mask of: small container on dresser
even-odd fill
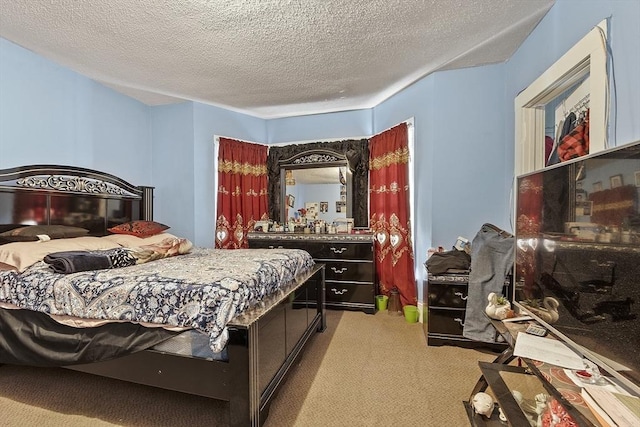
[[[376,278],[373,251],[373,236],[369,234],[309,234],[249,233],[249,248],[288,248],[303,249],[310,253],[316,262],[325,264],[326,302],[327,308],[355,310],[360,310],[370,314],[375,313]]]
[[[489,347],[499,351],[503,350],[508,345],[497,342],[493,344],[474,341],[464,337],[463,332],[468,291],[469,275],[468,271],[459,271],[451,273],[434,275],[428,273],[428,278],[423,283],[423,293],[428,299],[428,313],[427,322],[423,323],[424,332],[427,338],[427,345],[452,345],[469,348],[480,347]],[[509,296],[510,279],[506,279],[503,294]]]

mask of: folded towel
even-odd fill
[[[48,264],[52,270],[58,273],[67,274],[84,271],[107,269],[135,265],[136,261],[129,250],[124,248],[117,248],[108,250],[94,251],[66,251],[53,253],[49,254],[44,257],[44,262]]]
[[[193,245],[188,239],[182,238],[167,238],[158,243],[132,248],[132,256],[136,258],[136,263],[140,264],[160,259],[189,253]]]

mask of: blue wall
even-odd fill
[[[154,219],[170,226],[169,232],[179,236],[189,236],[190,240],[195,236],[194,229],[194,194],[193,189],[194,155],[193,102],[169,105],[150,109],[151,124],[153,140],[152,160],[153,182],[155,187],[154,194]]]
[[[640,37],[640,3],[636,0],[557,0],[555,5],[508,62],[495,65],[435,73],[419,81],[372,109],[265,120],[194,102],[160,107],[149,107],[0,38],[0,168],[32,163],[61,163],[101,169],[137,184],[156,186],[156,219],[172,226],[174,232],[192,238],[197,245],[212,246],[215,223],[214,152],[214,135],[265,143],[337,139],[373,135],[409,118],[414,118],[415,146],[415,192],[416,268],[419,280],[424,273],[422,265],[427,247],[436,245],[451,246],[459,234],[471,239],[482,223],[489,222],[511,231],[510,204],[514,149],[514,98],[601,20],[610,17],[610,42],[615,60],[616,97],[612,91],[615,131],[609,130],[612,145],[619,145],[640,139],[640,52],[636,44]]]
[[[215,160],[214,151],[214,135],[228,137],[241,140],[259,143],[265,143],[266,125],[264,120],[215,107],[196,103],[194,107],[194,115],[193,132],[194,136],[193,163],[194,171],[191,184],[194,192],[194,243],[200,246],[213,247],[215,230],[215,211],[216,189],[213,181]]]
[[[0,169],[28,164],[65,164],[88,167],[104,170],[140,185],[152,185],[151,154],[152,149],[148,107],[141,103],[118,93],[94,81],[51,62],[0,37]]]
[[[374,108],[375,134],[409,117],[414,117],[415,133],[414,161],[415,201],[415,245],[418,277],[424,273],[421,263],[425,260],[428,247],[440,245],[450,250],[459,235],[472,239],[483,223],[488,222],[508,229],[509,189],[504,187],[502,180],[505,168],[512,167],[504,152],[503,122],[504,114],[502,102],[504,64],[435,73],[425,78]]]
[[[317,141],[356,137],[364,137],[372,135],[372,116],[371,110],[353,110],[351,111],[274,119],[267,121],[267,143],[271,144],[275,143],[309,141]]]
[[[608,39],[613,53],[616,89],[615,94],[613,85],[614,79],[610,78],[612,111],[609,123],[609,146],[618,146],[640,139],[640,50],[637,45],[640,38],[640,2],[636,0],[557,0],[555,5],[505,65],[505,137],[512,138],[515,132],[515,118],[513,104],[515,97],[602,20],[609,18],[609,34]],[[506,146],[513,158],[513,143]]]

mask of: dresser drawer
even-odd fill
[[[318,259],[344,259],[367,260],[373,260],[373,242],[356,243],[352,242],[316,241],[292,240],[249,239],[249,244],[251,248],[292,248],[305,250],[310,253],[313,258]]]
[[[368,282],[373,283],[375,279],[374,274],[373,262],[332,261],[319,261],[325,263],[325,274],[326,280],[339,281],[345,281]]]
[[[292,248],[305,250],[312,256],[316,263],[325,263],[325,299],[327,308],[350,310],[359,310],[371,314],[375,313],[376,276],[373,249],[373,241],[370,235],[303,235],[283,234],[278,236],[264,233],[249,235],[249,248]],[[315,301],[316,295],[307,295],[308,301]]]
[[[436,307],[447,307],[465,309],[468,292],[468,286],[464,284],[457,285],[447,284],[436,284],[429,282],[428,287],[428,305]]]
[[[374,302],[374,287],[370,284],[364,284],[362,285],[349,283],[331,282],[327,281],[326,285],[326,302],[362,303],[369,304]]]
[[[429,284],[468,284],[469,278],[469,274],[450,274],[445,274],[436,275],[428,274],[428,280]]]
[[[436,309],[429,307],[428,310],[428,332],[431,333],[455,335],[459,335],[462,336],[464,323],[465,314],[465,310],[449,309]]]
[[[287,249],[300,249],[307,250],[303,245],[296,241],[279,240],[265,239],[266,240],[249,239],[249,248],[272,249],[278,249],[282,248]]]
[[[341,242],[327,242],[313,247],[313,252],[309,251],[314,258],[323,259],[342,259],[365,260],[373,260],[373,247],[372,242],[361,243]]]

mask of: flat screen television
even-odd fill
[[[516,215],[516,245],[514,303],[518,308],[528,310],[551,331],[566,339],[570,346],[580,351],[611,375],[616,377],[636,395],[640,392],[640,141],[555,165],[517,178]],[[545,306],[553,308],[557,300],[557,317],[552,310],[545,311]]]

